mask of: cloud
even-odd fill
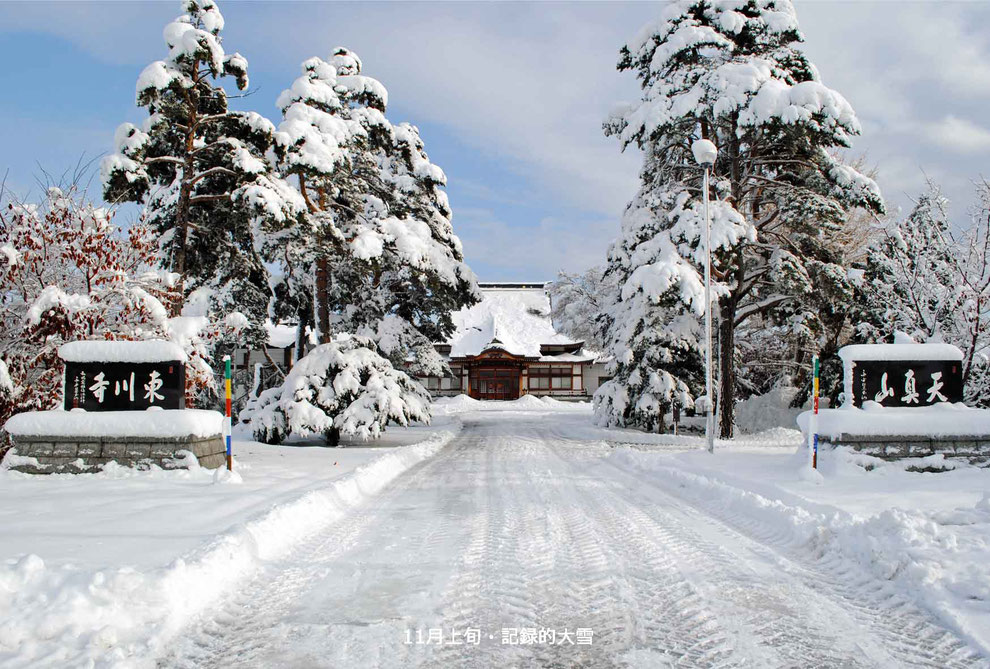
[[[247,103],[273,118],[276,94],[296,76],[301,60],[345,43],[362,55],[368,74],[381,79],[389,89],[394,118],[430,127],[425,136],[453,137],[464,158],[458,166],[440,162],[449,173],[456,228],[470,257],[504,278],[531,278],[526,267],[567,267],[602,262],[609,239],[617,233],[620,211],[636,191],[639,153],[620,154],[618,143],[602,135],[601,120],[616,102],[635,98],[640,93],[634,76],[614,70],[619,47],[660,11],[658,3],[226,3],[222,5],[226,16],[225,45],[248,56],[255,81],[266,83]],[[893,206],[909,206],[927,174],[943,183],[961,218],[972,193],[970,181],[984,170],[990,130],[980,125],[990,96],[990,3],[811,2],[797,6],[808,53],[827,83],[851,100],[865,128],[851,152],[880,167],[879,183]],[[177,12],[177,3],[35,3],[0,3],[0,31],[33,31],[59,35],[108,63],[134,66],[134,76],[148,60],[161,57],[160,27]],[[111,127],[126,118],[113,117]]]
[[[618,51],[627,33],[635,32],[638,18],[626,25],[601,19],[609,14],[600,6],[545,4],[495,4],[438,6],[396,4],[356,8],[350,4],[346,16],[337,4],[313,9],[326,15],[326,21],[310,15],[306,21],[294,21],[269,8],[268,22],[292,23],[293,42],[272,49],[272,41],[262,33],[247,35],[236,43],[248,54],[266,52],[267,56],[296,62],[315,53],[324,53],[337,43],[345,43],[362,55],[366,73],[380,79],[388,88],[393,106],[408,112],[413,121],[441,124],[469,148],[491,158],[501,160],[510,169],[539,185],[545,193],[564,206],[575,206],[616,217],[635,191],[639,160],[636,154],[621,155],[617,142],[603,136],[601,128],[604,117],[617,98],[637,94],[634,78],[614,72]]]
[[[968,221],[967,206],[973,195],[971,180],[986,169],[986,129],[967,119],[983,119],[990,96],[990,38],[984,29],[990,19],[990,5],[983,3],[812,2],[797,6],[802,28],[807,37],[806,50],[819,69],[826,84],[839,90],[852,104],[863,124],[864,134],[854,140],[853,155],[866,154],[868,163],[879,166],[878,180],[890,207],[907,209],[924,186],[926,175],[940,183],[953,204],[949,214],[964,224]]]
[[[949,115],[937,122],[929,125],[923,130],[928,139],[937,145],[948,150],[963,153],[984,153],[990,150],[990,130],[968,120]]]
[[[368,75],[381,79],[390,91],[390,99],[415,123],[432,122],[443,126],[469,149],[496,160],[530,182],[544,200],[617,218],[635,191],[640,158],[635,150],[623,155],[617,142],[602,135],[602,121],[616,100],[637,95],[635,78],[614,71],[619,48],[658,7],[644,4],[491,3],[487,4],[354,3],[228,3],[221,5],[226,17],[225,45],[248,56],[253,69],[280,73],[286,87],[297,74],[300,61],[315,54],[328,54],[332,47],[343,43],[362,55]],[[0,7],[0,23],[8,30],[44,30],[69,40],[107,62],[142,64],[161,55],[158,31],[178,10],[172,3],[56,5]],[[273,117],[276,91],[266,90],[254,103],[262,113]]]
[[[462,208],[457,211],[457,231],[463,243],[466,260],[484,280],[550,280],[560,271],[579,271],[604,262],[605,251],[617,233],[617,225],[612,218],[597,218],[573,219],[548,216],[531,225],[513,226],[500,219],[496,212],[482,208]]]

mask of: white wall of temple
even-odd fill
[[[584,379],[587,395],[592,396],[605,381],[609,378],[606,371],[606,365],[603,363],[594,363],[585,367]]]

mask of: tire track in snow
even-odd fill
[[[402,505],[402,493],[451,477],[454,469],[447,467],[462,447],[457,440],[432,458],[414,466],[376,497],[354,508],[342,518],[302,543],[291,555],[268,565],[237,594],[226,601],[215,615],[199,622],[177,646],[171,655],[159,662],[159,667],[326,666],[324,657],[315,656],[287,657],[283,651],[312,631],[312,622],[295,620],[298,616],[295,606],[314,586],[327,579],[339,579],[340,575],[335,563],[358,545],[363,536],[373,532],[382,509],[391,510]],[[456,525],[437,515],[428,517],[428,524],[418,536],[420,553],[428,555],[435,553],[437,544],[447,538]],[[367,620],[321,621],[342,630],[368,627]],[[399,662],[394,666],[403,666],[402,658],[392,655]]]
[[[545,663],[534,664],[536,645],[502,645],[502,629],[536,629],[549,626],[553,604],[560,596],[561,577],[553,534],[552,495],[539,466],[540,445],[522,438],[510,444],[493,442],[489,424],[472,424],[480,434],[479,448],[485,455],[484,495],[486,502],[484,515],[475,521],[475,532],[458,574],[444,594],[444,625],[456,629],[476,628],[481,630],[481,643],[477,646],[444,646],[437,649],[431,661],[420,666],[484,667],[517,662],[522,666],[553,666]]]
[[[714,536],[722,535],[768,563],[777,564],[780,574],[802,585],[808,598],[830,614],[814,614],[807,605],[806,627],[843,624],[849,634],[861,639],[859,647],[865,661],[887,666],[954,667],[989,667],[990,663],[929,614],[897,591],[891,584],[883,582],[852,563],[833,556],[831,560],[816,560],[813,556],[803,555],[791,547],[786,533],[759,520],[716,504],[707,505],[682,491],[675,485],[661,486],[658,482],[606,461],[604,465],[616,471],[656,502],[656,506],[640,505],[639,509],[663,508],[678,511],[682,525],[714,529]],[[689,543],[692,548],[707,554],[714,569],[719,570],[734,557],[712,541],[696,536]],[[800,630],[781,630],[781,623],[789,618],[785,616],[762,615],[762,620],[755,621],[762,635],[767,633],[780,639],[793,638]]]
[[[764,596],[762,584],[738,581],[738,575],[731,576],[719,571],[720,561],[708,560],[693,547],[697,538],[655,506],[644,512],[641,497],[600,467],[600,451],[582,462],[574,457],[573,449],[568,448],[566,453],[557,453],[561,459],[578,467],[595,470],[606,489],[597,496],[595,522],[607,531],[612,545],[625,547],[624,563],[636,597],[641,603],[638,609],[638,633],[633,646],[625,656],[631,661],[651,665],[678,666],[736,666],[756,661],[759,666],[789,666],[790,658],[799,657],[801,666],[858,666],[852,658],[842,657],[832,649],[833,640],[819,638],[805,630],[784,632],[782,628],[793,628],[787,603]],[[767,636],[765,626],[745,616],[755,608],[777,625],[773,637]],[[710,579],[719,582],[715,598],[707,595],[711,592]],[[723,629],[722,621],[733,621],[734,635]],[[706,579],[697,587],[693,575],[701,571]],[[734,599],[743,606],[725,607],[725,599]],[[746,643],[751,639],[758,639],[759,643]]]
[[[545,645],[499,647],[498,639],[476,648],[442,648],[436,658],[441,666],[483,667],[516,662],[523,666],[599,667],[626,666],[622,656],[634,640],[664,651],[651,657],[650,666],[717,666],[728,651],[724,635],[720,636],[711,617],[701,613],[702,604],[686,590],[682,575],[658,557],[642,565],[638,547],[630,548],[619,531],[603,531],[613,510],[604,512],[603,499],[613,496],[606,484],[577,470],[547,447],[545,440],[524,435],[506,443],[503,425],[479,426],[493,443],[488,445],[489,452],[501,451],[502,458],[490,456],[493,486],[488,492],[490,502],[485,520],[476,524],[478,530],[464,559],[465,567],[448,592],[445,610],[457,612],[444,621],[453,626],[481,625],[498,631],[501,627],[546,627],[559,631],[583,626],[594,630],[593,645],[581,647]],[[518,606],[524,593],[526,606]]]
[[[787,551],[784,536],[742,513],[707,508],[605,460],[603,445],[557,437],[548,416],[492,413],[466,419],[462,435],[436,457],[409,470],[380,494],[310,541],[294,555],[273,564],[240,596],[204,625],[165,666],[388,667],[693,667],[982,666],[961,642],[904,599],[891,598],[885,586],[844,562],[831,563]],[[592,646],[501,645],[501,628],[594,629]],[[477,627],[483,636],[478,646],[405,644],[406,631],[436,628],[464,630]]]

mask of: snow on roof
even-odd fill
[[[556,362],[563,363],[586,362],[594,362],[596,358],[594,355],[580,355],[564,353],[563,354],[553,355],[545,355],[540,358],[540,362]]]
[[[520,288],[494,284],[481,284],[482,301],[472,307],[461,310],[452,315],[456,331],[446,343],[451,346],[450,357],[476,356],[493,345],[513,354],[528,357],[541,357],[540,346],[544,344],[580,344],[580,341],[571,339],[555,331],[550,319],[550,300],[542,284],[524,284],[532,287]]]
[[[98,412],[52,410],[21,413],[9,418],[3,429],[14,436],[91,437],[155,437],[170,438],[192,436],[200,438],[218,436],[222,433],[223,415],[215,411],[192,409],[177,410],[114,411]]]
[[[841,359],[847,364],[857,361],[899,361],[922,360],[941,360],[958,361],[963,359],[962,351],[953,345],[938,343],[896,343],[894,344],[869,344],[851,345],[841,348],[838,353]]]
[[[133,341],[76,341],[63,344],[59,349],[59,356],[66,362],[97,362],[148,363],[173,361],[186,362],[187,356],[181,347],[173,343],[161,340]]]

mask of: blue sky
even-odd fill
[[[390,91],[389,118],[418,124],[432,160],[447,171],[455,225],[471,265],[483,280],[537,280],[550,278],[560,269],[577,270],[602,261],[623,207],[636,190],[639,158],[601,135],[600,121],[615,103],[637,95],[635,80],[614,70],[618,48],[658,11],[658,3],[411,3],[224,2],[224,48],[244,54],[250,62],[253,96],[238,102],[278,121],[274,100],[299,72],[300,61],[344,44],[362,56],[366,74],[380,79]],[[984,110],[990,102],[990,35],[980,28],[990,22],[990,3],[800,2],[798,9],[809,52],[827,84],[840,90],[854,105],[865,127],[853,150],[878,167],[880,184],[892,206],[907,207],[927,174],[944,183],[961,225],[973,191],[969,180],[989,171],[990,135]],[[140,122],[143,113],[133,106],[134,82],[142,67],[165,54],[160,30],[177,12],[178,2],[78,2],[0,2],[0,173],[8,171],[7,184],[21,195],[33,189],[41,167],[56,175],[73,168],[81,156],[96,157],[110,148],[114,128],[123,121]]]

